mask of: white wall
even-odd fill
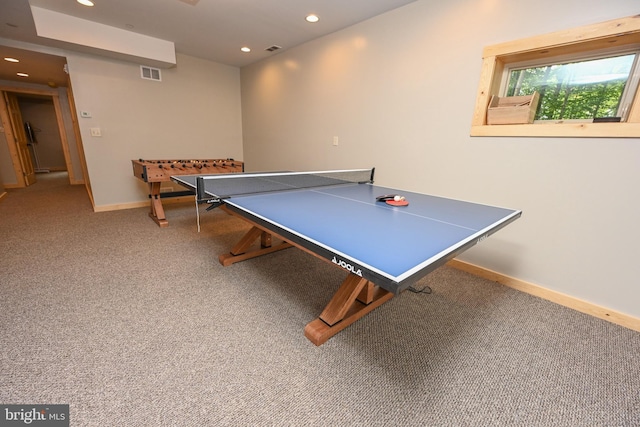
[[[470,138],[469,133],[480,73],[481,55],[484,46],[638,14],[638,0],[583,1],[540,0],[534,4],[502,0],[450,0],[445,2],[423,0],[287,51],[241,70],[244,149],[248,170],[305,170],[376,167],[376,183],[445,196],[524,210],[522,218],[464,254],[460,259],[615,310],[640,318],[639,264],[635,259],[639,238],[640,198],[635,186],[640,180],[640,142],[636,139],[526,138]],[[332,136],[339,136],[339,147],[332,146]]]
[[[147,200],[147,186],[133,176],[131,159],[243,158],[242,141],[239,68],[178,54],[178,67],[162,70],[162,82],[141,79],[139,64],[103,58],[95,56],[68,52],[67,57],[77,112],[85,111],[91,113],[91,118],[78,117],[96,210],[101,210]],[[100,128],[102,137],[92,137],[89,128]]]

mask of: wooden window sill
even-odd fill
[[[498,136],[559,137],[598,137],[629,138],[640,137],[640,123],[564,123],[562,124],[554,123],[552,124],[523,124],[501,125],[484,125],[472,126],[470,135],[480,137]]]

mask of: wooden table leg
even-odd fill
[[[304,332],[306,337],[314,344],[318,346],[324,343],[330,338],[368,313],[393,297],[393,293],[387,291],[377,286],[371,282],[357,275],[350,273],[318,318],[306,325]]]
[[[149,216],[161,227],[166,227],[169,225],[165,215],[163,207],[161,201],[160,190],[161,186],[161,182],[150,182],[149,185],[150,209]]]
[[[339,288],[318,318],[307,324],[304,331],[306,337],[317,346],[321,345],[334,335],[384,303],[392,298],[394,294],[353,273],[349,273]],[[265,230],[246,218],[239,216],[253,226],[229,252],[219,256],[220,263],[225,266],[290,247],[294,246],[329,263],[328,259],[321,257],[299,244],[291,244],[285,241],[282,236]],[[283,241],[273,247],[271,239],[272,235]],[[221,209],[233,215],[238,215],[223,205]],[[250,248],[260,238],[260,248]]]
[[[235,263],[277,251],[293,246],[287,242],[282,241],[276,245],[272,245],[272,241],[271,234],[253,225],[252,227],[230,251],[230,253],[219,255],[219,262],[224,266],[228,266]],[[250,247],[260,238],[260,246],[257,248]]]

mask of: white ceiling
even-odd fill
[[[61,43],[37,36],[30,8],[31,5],[117,28],[173,42],[177,52],[234,66],[241,67],[314,39],[331,33],[417,0],[94,0],[95,7],[80,6],[75,0],[0,0],[0,38],[51,46],[61,47]],[[11,71],[6,71],[6,64],[0,64],[0,79],[15,79],[15,67],[9,67]],[[317,14],[321,20],[313,24],[307,23],[304,18],[311,13]],[[274,44],[283,49],[272,53],[264,50]],[[239,50],[243,45],[252,48],[251,53],[244,53]],[[73,50],[73,45],[63,47]],[[0,55],[3,47],[0,39]]]

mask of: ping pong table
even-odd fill
[[[218,207],[246,221],[251,227],[230,252],[219,256],[220,263],[225,266],[293,246],[329,262],[346,271],[347,276],[320,315],[305,327],[305,336],[316,345],[321,345],[334,335],[407,288],[430,272],[520,217],[522,211],[485,205],[374,185],[374,168],[336,171],[253,173],[172,176],[173,180],[195,192],[198,202],[211,204],[208,209]],[[393,206],[378,198],[384,196],[404,196],[407,206]]]

